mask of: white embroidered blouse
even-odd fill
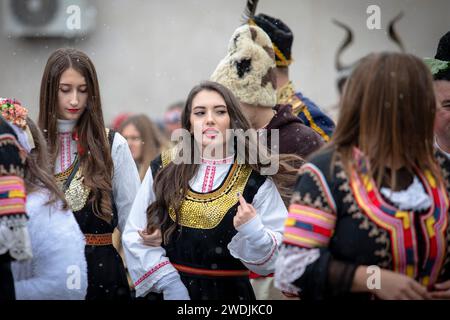
[[[138,172],[130,151],[126,140],[120,134],[116,132],[114,139],[111,153],[114,166],[114,172],[112,182],[113,194],[118,213],[118,229],[122,232],[124,227],[135,196],[140,185],[140,180]],[[55,174],[62,172],[68,169],[75,159],[77,154],[77,143],[72,137],[72,131],[76,124],[76,121],[68,120],[63,120],[57,119],[58,128],[59,152],[56,161],[55,170]]]

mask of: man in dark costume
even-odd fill
[[[427,64],[430,66],[434,80],[434,85],[438,106],[436,114],[435,127],[435,145],[450,158],[450,32],[448,32],[440,39],[436,55],[434,59],[426,59]]]
[[[293,40],[293,34],[291,30],[285,23],[278,19],[264,14],[258,14],[252,19],[250,23],[254,23],[265,31],[269,36],[272,42],[275,55],[276,68],[275,71],[277,82],[277,98],[279,104],[290,104],[294,115],[298,116],[304,123],[318,133],[325,141],[329,140],[335,126],[334,122],[312,101],[305,96],[299,91],[295,91],[292,82],[289,78],[289,67],[293,61],[291,55],[291,51]]]

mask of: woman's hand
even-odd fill
[[[149,234],[148,234],[146,230],[142,230],[138,232],[142,239],[143,244],[147,246],[156,247],[157,247],[161,246],[162,242],[162,237],[160,229],[156,229],[153,233]]]
[[[435,284],[433,287],[433,291],[430,292],[432,299],[442,299],[449,300],[450,298],[450,280],[441,283]]]
[[[388,270],[382,269],[381,272],[381,285],[380,289],[375,289],[369,290],[373,293],[379,298],[385,300],[418,300],[431,299],[431,297],[427,290],[427,288],[408,276]]]
[[[426,287],[422,285],[413,279],[405,275],[385,269],[381,269],[380,276],[380,288],[370,289],[367,283],[368,275],[367,270],[367,266],[360,266],[356,271],[352,289],[353,292],[368,292],[376,295],[379,299],[388,300],[419,300],[430,299],[432,298]]]
[[[256,210],[252,205],[247,203],[244,198],[240,193],[238,193],[239,201],[240,204],[237,209],[237,212],[233,220],[234,227],[237,229],[240,226],[251,220],[251,219],[257,215]]]

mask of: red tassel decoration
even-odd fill
[[[81,156],[85,154],[85,149],[82,147],[80,142],[79,139],[78,131],[74,131],[72,134],[72,139],[76,141],[77,143],[77,151],[80,156]]]

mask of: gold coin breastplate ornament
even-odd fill
[[[76,173],[65,192],[66,200],[70,208],[73,212],[77,212],[84,208],[89,199],[91,189],[84,185],[84,178],[83,171],[81,165],[79,165]],[[60,189],[64,191],[63,188],[65,183],[72,173],[76,164],[79,160],[77,155],[75,160],[68,169],[63,172],[55,175],[56,180],[58,185]],[[110,132],[109,128],[105,128],[105,133],[108,138]]]
[[[90,188],[86,187],[83,183],[84,179],[81,166],[80,166],[74,176],[67,189],[65,193],[66,200],[70,208],[74,212],[79,211],[84,208],[89,198]],[[77,160],[65,171],[60,173],[55,176],[57,183],[61,190],[63,190],[63,187],[66,181],[71,174],[74,169],[74,166]]]
[[[205,194],[195,192],[189,189],[181,205],[179,214],[180,218],[179,224],[186,227],[201,229],[212,229],[218,226],[230,209],[238,203],[237,193],[243,193],[252,172],[251,166],[245,165],[240,165],[233,163],[227,176],[220,187],[213,191]],[[171,160],[171,151],[169,150],[161,155],[164,168]],[[169,214],[172,221],[176,221],[176,215],[174,210],[170,207]]]

